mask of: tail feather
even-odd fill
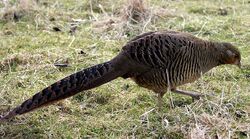
[[[2,121],[13,117],[17,115],[23,114],[31,111],[35,109],[52,103],[69,97],[74,95],[84,90],[86,90],[99,86],[116,78],[120,76],[125,73],[122,71],[117,71],[112,64],[113,63],[109,61],[80,71],[62,79],[48,87],[39,92],[29,99],[24,102],[19,106],[15,108],[6,115],[2,117],[0,117],[0,121]]]

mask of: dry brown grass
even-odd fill
[[[123,18],[128,21],[132,23],[137,23],[145,21],[148,15],[148,11],[149,11],[147,4],[146,5],[145,0],[127,0],[127,4],[125,4],[125,9],[124,7],[122,14],[123,12]]]
[[[94,20],[92,21],[93,29],[95,33],[106,33],[110,31],[115,30],[117,31],[117,35],[116,38],[120,38],[122,36],[133,36],[136,34],[140,34],[149,31],[146,29],[151,28],[158,28],[154,25],[158,20],[163,19],[178,17],[178,15],[174,14],[175,10],[168,10],[168,8],[158,7],[160,6],[154,5],[150,5],[150,3],[146,0],[126,0],[128,1],[122,3],[122,4],[123,5],[116,9],[115,10],[111,15],[107,13],[101,5],[97,3],[102,12],[99,13],[99,17],[95,15],[93,11],[91,12]]]
[[[1,17],[0,19],[6,21],[19,21],[20,19],[21,18],[26,15],[30,13],[30,12],[35,10],[37,5],[37,4],[35,0],[20,0],[13,5],[10,4],[8,0],[7,0],[3,1],[3,2],[5,6],[2,10],[0,14],[1,14],[0,17]]]

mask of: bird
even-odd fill
[[[121,49],[117,56],[106,62],[83,69],[64,78],[54,83],[40,91],[6,114],[0,117],[0,121],[5,121],[19,115],[23,114],[72,96],[82,91],[92,89],[111,81],[119,77],[126,79],[131,79],[139,86],[151,90],[157,94],[158,101],[158,105],[162,106],[162,98],[169,89],[172,92],[184,95],[189,96],[195,99],[199,99],[203,96],[199,93],[177,89],[178,87],[187,83],[191,83],[197,80],[204,74],[213,68],[222,65],[229,64],[238,66],[240,69],[241,63],[241,54],[238,48],[230,43],[226,42],[210,41],[199,38],[189,33],[174,31],[163,30],[161,31],[154,31],[143,33],[129,40]]]

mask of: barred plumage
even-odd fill
[[[129,41],[122,49],[120,53],[116,57],[109,61],[80,71],[69,76],[51,85],[24,102],[6,115],[0,118],[0,121],[10,118],[14,116],[28,112],[40,107],[71,96],[82,91],[97,87],[118,77],[131,78],[140,86],[150,89],[159,94],[160,98],[163,96],[168,89],[174,92],[191,96],[194,98],[199,98],[201,94],[196,94],[189,92],[175,89],[178,86],[195,81],[199,77],[214,67],[224,64],[232,64],[240,66],[240,62],[241,58],[239,50],[229,43],[222,43],[203,40],[186,33],[170,31],[161,31],[157,32],[155,31],[142,34]]]

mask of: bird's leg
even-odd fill
[[[158,91],[156,92],[157,94],[157,101],[158,99],[157,105],[159,110],[163,109],[162,108],[163,100],[162,101],[163,95],[166,93],[162,91]]]
[[[194,99],[198,99],[197,100],[201,98],[203,95],[199,94],[189,91],[180,90],[178,89],[175,88],[171,89],[172,92],[185,95],[190,96]]]
[[[163,108],[162,107],[163,99],[162,101],[162,97],[159,93],[157,97],[158,101],[157,104],[159,109]]]
[[[172,94],[170,94],[169,101],[169,105],[170,109],[174,109],[175,108],[172,96]],[[170,93],[171,93],[171,92],[170,91]]]

